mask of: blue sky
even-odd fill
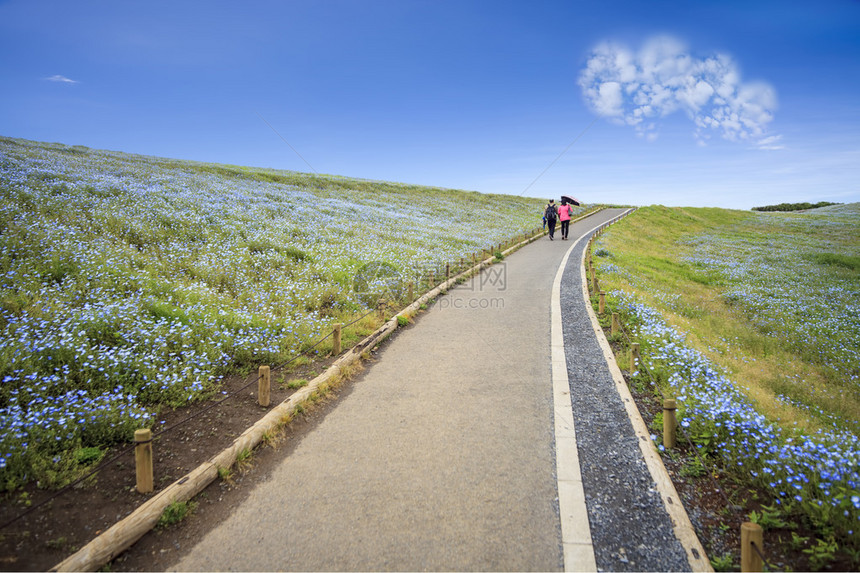
[[[860,2],[852,0],[791,1],[452,1],[116,2],[0,0],[0,135],[167,157],[325,173],[488,192],[547,197],[571,194],[586,202],[746,208],[788,201],[860,202]]]

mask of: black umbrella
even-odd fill
[[[568,203],[576,206],[580,206],[580,202],[575,198],[568,196],[562,196],[561,198],[562,204]]]

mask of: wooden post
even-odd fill
[[[604,314],[605,308],[605,292],[603,291],[599,291],[599,313],[600,315]]]
[[[664,447],[668,449],[674,448],[676,441],[675,437],[676,431],[676,403],[674,399],[664,399],[663,406],[663,424],[664,428],[663,437]]]
[[[630,373],[636,371],[637,364],[639,360],[639,343],[631,343],[630,358]]]
[[[415,301],[414,300],[414,285],[412,281],[411,280],[408,284],[408,300],[410,304]]]
[[[333,337],[332,356],[338,356],[341,352],[342,348],[342,323],[335,323],[333,326]],[[411,302],[411,294],[412,284],[410,281],[409,285],[410,293],[410,304]]]
[[[135,431],[134,438],[135,444],[136,486],[137,491],[141,493],[150,493],[154,491],[154,474],[153,465],[152,434],[150,429],[140,429]]]
[[[458,270],[458,274],[462,272],[465,268],[465,263],[463,257],[461,257],[460,260]]]
[[[435,275],[435,271],[431,270],[429,274],[430,287],[431,289],[436,286]]]
[[[449,279],[450,281],[450,265],[447,261],[446,264],[445,269],[446,283]]]
[[[385,302],[383,299],[379,299],[378,303],[377,304],[377,310],[379,319],[384,321],[385,309]]]
[[[476,258],[476,253],[473,252],[472,255],[472,265],[473,267],[476,266],[477,262],[476,263],[477,256]]]
[[[258,404],[263,407],[268,407],[270,403],[270,367],[267,365],[263,365],[259,367],[258,376]]]
[[[741,572],[761,572],[763,568],[763,561],[759,553],[753,546],[753,543],[763,554],[763,537],[762,528],[757,524],[750,522],[746,522],[741,525]]]
[[[612,313],[611,334],[613,335],[617,335],[620,329],[619,314],[617,313]]]

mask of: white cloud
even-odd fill
[[[597,90],[597,97],[595,101],[596,108],[601,115],[614,116],[621,115],[621,108],[623,101],[621,90],[621,84],[617,82],[605,82],[600,84]]]
[[[763,150],[778,150],[783,149],[786,147],[780,143],[782,136],[780,135],[774,135],[762,139],[755,142],[757,148]]]
[[[579,78],[584,97],[595,113],[634,127],[639,134],[649,139],[655,139],[658,123],[651,118],[660,118],[682,109],[694,123],[694,136],[703,145],[714,130],[729,141],[751,141],[759,139],[758,146],[764,149],[780,149],[774,145],[780,136],[764,137],[767,125],[773,118],[777,103],[776,91],[764,82],[743,83],[736,64],[729,55],[716,54],[703,59],[690,55],[683,44],[671,37],[663,36],[650,39],[637,53],[624,46],[607,42],[598,45],[593,51]]]
[[[70,79],[64,76],[60,75],[55,75],[49,77],[43,78],[47,81],[51,81],[54,82],[74,84],[79,83],[78,81]]]

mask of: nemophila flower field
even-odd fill
[[[675,396],[679,404],[679,423],[698,448],[739,479],[763,491],[783,514],[797,517],[816,530],[820,539],[834,541],[849,554],[860,549],[860,444],[857,408],[860,392],[860,205],[852,204],[789,215],[730,212],[713,210],[646,208],[612,228],[595,246],[595,263],[612,305],[624,315],[643,346],[642,366],[633,379],[656,378],[664,394]]]
[[[0,441],[0,489],[8,489],[34,479],[49,483],[52,475],[75,467],[88,449],[130,439],[134,429],[148,425],[158,408],[185,404],[214,392],[222,375],[258,364],[283,362],[331,330],[331,325],[363,312],[367,305],[355,288],[353,277],[369,263],[381,263],[407,278],[442,261],[452,261],[538,226],[544,201],[271,170],[196,163],[0,138]]]
[[[693,251],[685,260],[725,276],[727,288],[720,293],[727,304],[738,306],[753,319],[758,330],[786,344],[806,362],[822,366],[831,385],[822,391],[833,393],[834,402],[843,401],[847,395],[857,396],[860,389],[860,269],[860,204],[826,207],[803,215],[759,214],[747,223],[748,230],[701,235],[688,239]],[[781,399],[794,400],[805,408],[816,409],[816,415],[829,418],[832,414],[800,398],[780,394]],[[836,423],[853,423],[853,430],[860,430],[860,420],[852,416]]]
[[[860,531],[860,439],[850,431],[820,430],[811,434],[784,430],[758,413],[754,405],[725,374],[701,353],[688,345],[685,335],[668,326],[657,311],[636,301],[636,297],[622,291],[614,291],[618,306],[637,323],[637,334],[647,340],[647,353],[643,355],[646,370],[661,373],[666,377],[665,394],[676,397],[679,409],[679,424],[705,454],[715,457],[733,473],[738,474],[772,494],[773,503],[788,512],[803,515],[818,529],[837,537],[841,543],[857,547],[856,531]]]

